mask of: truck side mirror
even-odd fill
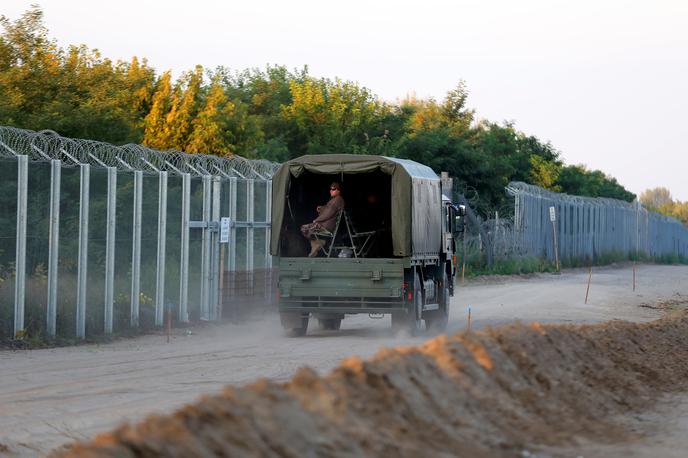
[[[465,229],[465,219],[462,217],[457,215],[454,217],[453,232],[454,237],[457,237],[463,233]]]
[[[455,211],[453,212],[454,216],[454,220],[453,229],[454,236],[457,236],[465,231],[465,221],[466,209],[465,205],[459,205],[455,207]]]

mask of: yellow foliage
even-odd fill
[[[192,131],[186,146],[186,151],[192,153],[220,154],[224,155],[232,153],[233,146],[226,141],[226,137],[223,133],[222,125],[223,119],[232,117],[235,110],[235,105],[227,98],[221,85],[216,82],[211,85],[207,96],[205,106],[198,114],[192,122]]]
[[[673,199],[669,190],[662,187],[652,189],[649,189],[641,193],[639,200],[643,206],[652,211],[655,211],[661,214],[675,218],[688,227],[688,201],[684,202]]]
[[[683,223],[683,224],[688,226],[688,202],[679,202],[677,201],[674,205],[672,211],[672,215]]]
[[[555,184],[559,176],[561,168],[556,162],[548,161],[541,157],[533,154],[530,158],[531,169],[530,174],[530,183],[555,192],[560,192],[560,187]]]
[[[153,96],[151,109],[144,120],[144,135],[143,144],[152,148],[162,149],[166,148],[167,140],[165,132],[166,115],[170,105],[170,98],[172,89],[171,84],[171,73],[168,71],[161,76],[158,87]]]
[[[370,119],[380,110],[381,106],[366,89],[352,83],[336,80],[333,84],[326,80],[317,80],[313,78],[307,78],[304,82],[291,81],[289,85],[292,96],[292,102],[288,105],[282,107],[283,116],[287,119],[295,121],[299,126],[306,127],[310,124],[321,125],[331,124],[335,126],[346,127],[358,125]]]

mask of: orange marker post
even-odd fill
[[[590,286],[592,273],[592,266],[590,266],[589,272],[589,276],[587,286],[585,298],[585,304],[587,304]]]

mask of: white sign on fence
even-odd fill
[[[555,208],[554,206],[550,206],[549,209],[550,218],[551,222],[555,222],[556,221]]]
[[[220,243],[228,243],[229,241],[230,222],[230,218],[228,217],[221,217],[220,222]]]

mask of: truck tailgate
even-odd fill
[[[296,297],[300,298],[315,297],[342,298],[401,298],[403,291],[404,260],[391,258],[281,258],[279,264],[279,293],[282,298]]]

